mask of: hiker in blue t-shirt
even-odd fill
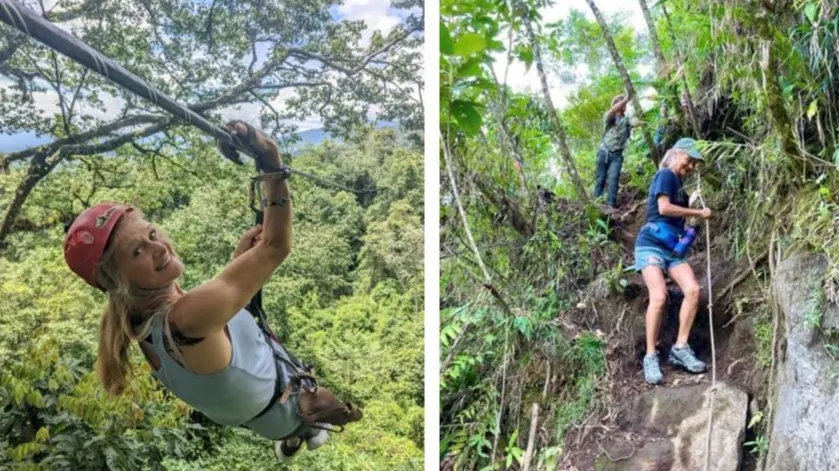
[[[596,155],[596,168],[594,194],[595,198],[602,196],[604,186],[608,186],[608,195],[607,199],[608,205],[612,207],[616,206],[619,179],[623,157],[623,151],[631,133],[631,127],[629,118],[625,116],[626,108],[632,97],[631,93],[626,96],[618,95],[612,101],[612,107],[604,116],[605,131],[599,148]]]
[[[659,171],[655,175],[649,191],[647,219],[636,240],[635,249],[635,269],[643,274],[643,279],[650,292],[650,300],[646,315],[646,340],[647,348],[643,363],[645,381],[656,385],[663,381],[656,348],[662,315],[667,302],[667,294],[664,271],[677,283],[685,296],[681,306],[679,329],[677,340],[671,351],[668,359],[671,364],[685,368],[688,372],[697,373],[705,371],[706,365],[696,357],[687,342],[698,308],[700,288],[692,269],[683,256],[678,258],[673,252],[673,246],[684,231],[685,217],[699,217],[707,219],[711,217],[710,209],[690,209],[688,198],[682,187],[683,181],[703,159],[693,139],[683,137],[666,153]]]

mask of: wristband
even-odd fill
[[[253,178],[255,180],[266,180],[270,179],[280,181],[286,180],[291,177],[292,173],[290,168],[287,165],[283,164],[278,167],[270,167],[268,172],[263,172],[258,176]]]
[[[264,197],[261,201],[262,207],[273,206],[285,206],[288,202],[293,201],[293,195],[289,194],[288,197],[279,196],[276,199],[270,200]]]

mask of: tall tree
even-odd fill
[[[607,47],[620,74],[624,82],[627,91],[632,94],[632,99],[633,107],[639,119],[643,118],[643,110],[631,80],[627,71],[623,64],[604,17],[595,4],[593,0],[586,0],[586,1],[596,18],[602,30]],[[650,153],[651,159],[658,165],[659,159],[657,150],[648,128],[642,126],[641,131]]]
[[[692,128],[693,128],[695,137],[701,139],[702,135],[700,124],[687,79],[686,73],[681,73],[681,80],[685,99]],[[678,68],[683,69],[685,62],[675,34],[670,17],[665,5],[662,3],[662,10],[668,25],[668,29],[676,56]],[[646,0],[639,0],[643,3]]]
[[[540,49],[540,44],[531,21],[534,11],[527,8],[523,0],[517,0],[516,5],[521,14],[521,19],[531,46],[544,97],[548,110],[551,125],[555,134],[555,140],[565,164],[568,173],[576,190],[579,200],[587,204],[591,201],[586,191],[575,165],[573,157],[567,144],[567,140],[564,129],[555,108],[551,97]]]
[[[653,48],[654,53],[658,63],[659,75],[666,69],[666,60],[662,50],[655,25],[648,6],[645,0],[639,0],[639,3],[649,30],[650,38]]]
[[[802,171],[802,155],[795,137],[793,120],[785,107],[783,94],[780,83],[781,67],[777,56],[778,52],[774,44],[774,30],[770,22],[773,11],[769,10],[763,14],[757,16],[758,21],[757,26],[759,36],[760,64],[763,82],[763,88],[768,110],[771,117],[771,124],[784,152],[789,156],[792,167],[797,171]]]

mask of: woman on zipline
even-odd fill
[[[650,299],[646,315],[646,354],[643,361],[644,380],[653,384],[660,384],[663,380],[656,348],[661,322],[661,318],[667,302],[667,290],[664,275],[666,271],[682,290],[684,297],[681,307],[678,337],[669,354],[669,363],[693,373],[705,372],[706,365],[696,357],[688,344],[689,335],[697,313],[700,291],[700,287],[690,266],[685,259],[685,254],[673,253],[677,243],[685,232],[685,217],[698,217],[709,219],[712,212],[708,209],[690,209],[689,200],[682,186],[684,180],[703,159],[693,139],[681,138],[665,155],[660,168],[654,177],[650,187],[646,222],[635,241],[635,269],[642,274],[649,291]]]
[[[292,196],[286,179],[265,178],[264,189],[267,199],[262,225],[246,231],[226,268],[215,278],[189,291],[181,289],[177,281],[185,269],[174,250],[172,243],[160,229],[146,220],[138,209],[115,203],[102,203],[84,211],[68,229],[65,242],[65,258],[70,268],[89,284],[107,293],[108,304],[101,318],[96,371],[103,386],[112,396],[124,393],[130,372],[129,351],[132,340],[138,343],[155,376],[176,396],[217,423],[230,426],[244,426],[269,439],[276,440],[275,451],[279,460],[290,459],[306,440],[309,451],[327,442],[327,432],[304,426],[298,413],[296,396],[272,404],[278,372],[271,348],[250,313],[244,307],[292,251]],[[260,151],[269,164],[277,169],[282,165],[276,146],[266,137],[239,120],[227,124],[227,130]]]

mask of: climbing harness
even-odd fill
[[[291,434],[296,437],[304,428],[316,428],[331,431],[342,432],[344,424],[362,419],[362,412],[352,404],[339,401],[330,391],[319,386],[313,374],[311,365],[304,364],[284,348],[268,324],[262,301],[262,288],[252,298],[246,308],[254,317],[260,330],[273,355],[276,372],[275,392],[272,398],[264,409],[244,425],[264,415],[278,402],[285,403],[293,393],[298,395],[298,404],[297,411],[302,423],[300,428]],[[277,167],[270,165],[260,150],[251,145],[256,133],[252,126],[244,122],[248,129],[247,147],[256,154],[255,161],[258,170],[263,174],[251,180],[251,208],[254,212],[256,225],[263,223],[264,207],[276,203],[261,197],[259,182],[266,178],[286,180],[290,175],[285,166]],[[222,146],[222,154],[230,150]],[[338,429],[326,426],[327,424],[339,427]]]
[[[704,471],[710,471],[710,466],[711,438],[712,434],[714,403],[714,396],[716,389],[716,362],[715,345],[713,323],[713,297],[711,281],[711,268],[710,257],[711,251],[710,246],[709,221],[705,218],[706,256],[706,260],[707,266],[706,270],[708,290],[708,306],[710,341],[711,345],[712,373],[711,386],[709,390],[709,407],[705,453],[705,460]],[[701,193],[701,175],[697,169],[697,197],[703,209],[707,207]]]
[[[232,135],[222,128],[213,124],[193,109],[183,106],[170,97],[157,90],[142,79],[47,20],[14,0],[0,0],[0,21],[5,23],[122,87],[158,106],[182,121],[201,130],[231,148],[242,152],[257,160],[258,154],[240,138]],[[372,191],[354,189],[301,170],[288,168],[288,171],[313,181],[321,185],[356,193],[366,193]],[[245,164],[235,152],[222,152],[226,158],[239,165]]]

